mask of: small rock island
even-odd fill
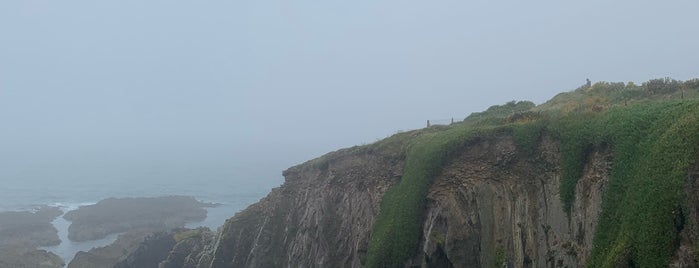
[[[83,206],[77,209],[66,213],[63,217],[72,222],[69,228],[68,238],[73,241],[85,241],[101,239],[111,234],[121,233],[137,229],[160,230],[167,230],[184,226],[188,222],[195,222],[205,220],[207,212],[204,208],[216,206],[214,204],[199,202],[193,197],[185,196],[166,196],[162,197],[128,198],[111,198],[105,199],[93,205]]]
[[[37,249],[39,247],[56,245],[61,242],[58,236],[57,231],[51,222],[63,213],[59,208],[46,206],[38,208],[34,211],[14,211],[0,212],[0,267],[63,267],[64,263],[58,256],[50,252]]]

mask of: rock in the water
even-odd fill
[[[60,242],[57,232],[51,221],[63,213],[60,209],[53,207],[42,207],[33,212],[25,211],[17,212],[13,211],[9,212],[0,212],[0,246],[21,245],[30,247],[49,246],[58,245]]]
[[[158,232],[147,236],[135,251],[114,266],[116,268],[128,268],[151,267],[158,267],[158,264],[167,257],[176,242],[172,232]]]
[[[64,218],[72,222],[69,228],[69,239],[73,241],[84,241],[100,239],[110,234],[119,233],[141,228],[165,230],[182,227],[188,222],[200,221],[206,218],[207,211],[203,208],[213,206],[212,204],[204,203],[198,201],[192,197],[180,196],[166,196],[168,197],[145,198],[111,198],[103,200],[94,205],[84,206],[65,214]]]
[[[122,235],[112,244],[107,246],[93,249],[88,252],[79,252],[67,267],[71,268],[109,267],[124,268],[153,267],[198,267],[200,261],[210,248],[214,235],[208,228],[189,229],[179,228],[164,232],[150,232],[142,230],[132,231]]]
[[[129,254],[135,251],[149,234],[149,231],[138,230],[134,230],[121,235],[117,239],[114,243],[104,247],[94,248],[87,252],[79,251],[68,265],[68,268],[81,268],[104,267],[112,267],[121,261],[125,260]]]

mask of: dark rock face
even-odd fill
[[[113,267],[118,268],[129,268],[152,267],[158,267],[158,264],[167,257],[170,251],[176,243],[172,233],[163,232],[159,232],[147,236],[144,241],[140,243],[139,247],[124,260],[118,263]]]
[[[592,239],[601,207],[601,196],[607,181],[611,162],[611,155],[608,148],[598,148],[589,158],[576,188],[576,197],[569,219],[565,212],[559,195],[558,144],[545,138],[539,149],[540,154],[533,158],[521,156],[510,136],[487,139],[476,145],[468,148],[446,166],[429,191],[420,249],[412,263],[417,266],[428,267],[501,267],[505,265],[516,267],[583,267],[592,244]]]
[[[193,230],[188,230],[180,232],[174,235],[175,239],[177,243],[170,252],[166,259],[160,263],[160,268],[187,268],[204,267],[204,264],[207,264],[211,262],[211,257],[209,253],[212,249],[212,243],[214,240],[214,233],[207,228],[200,228]]]
[[[507,133],[482,139],[465,148],[446,164],[428,191],[419,246],[405,267],[583,267],[590,254],[614,155],[607,146],[592,148],[585,161],[582,174],[575,187],[575,195],[569,215],[564,211],[560,196],[560,149],[557,141],[543,136],[534,155],[526,155],[518,149],[512,137]],[[402,169],[402,158],[372,150],[342,150],[285,171],[286,182],[263,199],[227,221],[216,238],[207,245],[206,239],[180,241],[164,263],[177,267],[359,267],[368,247],[371,228],[378,213],[380,201],[386,190],[396,183]],[[677,248],[670,267],[697,267],[696,243],[699,239],[699,164],[688,173],[683,202],[676,215]],[[633,267],[634,263],[619,263],[619,267]]]
[[[47,246],[57,245],[61,242],[58,236],[57,231],[51,221],[63,213],[60,209],[53,207],[40,207],[37,211],[33,212],[24,211],[20,212],[0,212],[0,246],[20,245],[32,247]]]
[[[84,241],[100,239],[110,234],[125,232],[131,230],[147,228],[152,229],[167,230],[184,226],[186,222],[201,221],[207,216],[205,208],[213,205],[202,203],[192,197],[178,196],[166,196],[168,197],[144,198],[123,198],[119,199],[113,198],[103,200],[94,205],[80,207],[79,209],[66,213],[64,218],[72,222],[69,228],[69,239],[73,241]]]
[[[611,158],[608,148],[598,148],[591,155],[576,188],[576,198],[569,219],[563,209],[559,194],[559,167],[560,149],[555,141],[544,139],[539,146],[537,155],[532,159],[519,153],[511,136],[504,135],[481,140],[465,149],[446,166],[430,188],[423,225],[423,234],[419,248],[405,266],[421,267],[582,267],[588,255],[601,205],[601,197],[607,181]],[[201,261],[199,267],[359,267],[367,249],[372,225],[378,213],[381,196],[399,179],[403,164],[400,158],[375,151],[346,151],[333,153],[285,171],[286,183],[258,203],[251,206],[227,221],[213,246],[211,263]]]
[[[107,246],[93,249],[88,252],[78,252],[73,260],[68,264],[69,268],[112,267],[121,268],[162,267],[200,267],[200,260],[209,260],[212,258],[202,258],[211,249],[210,245],[213,241],[214,233],[207,228],[189,229],[179,228],[164,232],[160,231],[136,230],[120,235],[115,242]]]
[[[211,267],[359,267],[367,249],[371,227],[378,213],[381,197],[399,178],[402,170],[402,160],[401,156],[380,152],[353,148],[331,153],[321,158],[290,169],[285,172],[286,181],[282,187],[275,189],[265,198],[258,203],[251,206],[225,223],[219,238],[215,242]]]
[[[81,268],[104,267],[112,267],[118,263],[125,260],[129,254],[136,251],[140,245],[151,232],[142,230],[134,230],[121,235],[117,239],[114,243],[104,247],[94,248],[87,252],[78,252],[73,259],[67,266],[69,268]]]

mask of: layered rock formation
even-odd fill
[[[579,181],[576,188],[576,198],[569,218],[564,210],[559,194],[558,143],[546,137],[539,147],[538,154],[533,157],[527,157],[518,152],[514,142],[510,137],[502,136],[483,140],[474,146],[469,147],[449,163],[430,189],[420,250],[411,264],[432,267],[582,267],[589,253],[601,205],[601,199],[611,162],[609,150],[600,147],[591,154],[584,170],[584,175]]]
[[[559,195],[559,147],[553,139],[544,138],[535,157],[524,156],[517,149],[512,137],[505,135],[483,139],[463,151],[448,164],[429,190],[420,248],[406,265],[432,267],[485,267],[506,265],[510,267],[580,267],[588,256],[600,208],[602,195],[611,163],[611,152],[606,148],[598,148],[591,154],[576,188],[576,198],[569,218],[563,208]],[[226,223],[215,246],[211,267],[361,267],[367,247],[372,224],[378,213],[381,196],[399,179],[403,164],[399,155],[383,155],[378,151],[343,150],[285,171],[286,183],[258,203],[240,213]]]
[[[372,225],[378,212],[382,195],[399,179],[403,163],[400,155],[379,151],[366,150],[362,148],[353,148],[336,152],[285,171],[286,182],[282,187],[275,189],[264,199],[227,221],[222,230],[213,253],[212,267],[356,267],[361,265],[361,260],[366,252]]]
[[[583,267],[590,256],[614,157],[611,149],[606,143],[590,149],[586,157],[581,175],[575,186],[575,198],[568,214],[560,198],[561,150],[558,140],[546,135],[539,139],[533,154],[520,149],[509,132],[481,137],[450,158],[432,184],[427,194],[419,245],[405,267]],[[163,267],[362,267],[367,252],[373,225],[379,213],[382,196],[400,180],[405,158],[403,152],[410,138],[396,138],[384,143],[341,150],[284,171],[285,183],[260,201],[228,220],[216,235],[207,230],[181,230],[154,236],[129,249],[129,254],[111,262],[109,266],[136,267],[140,263],[158,264]],[[688,172],[683,203],[676,220],[677,249],[671,263],[672,267],[697,267],[695,242],[698,238],[699,206],[698,189],[699,165]],[[616,267],[628,267],[634,264],[619,262]],[[406,137],[425,134],[407,133]]]
[[[542,138],[534,155],[526,155],[518,150],[512,137],[507,134],[481,139],[461,152],[448,163],[430,188],[423,221],[423,229],[419,247],[406,265],[412,267],[583,267],[590,253],[613,158],[610,147],[601,146],[591,149],[575,189],[575,198],[569,214],[565,212],[560,196],[560,149],[557,140],[547,137]],[[197,267],[361,267],[367,249],[372,224],[378,214],[381,196],[400,179],[403,162],[399,154],[382,154],[381,150],[351,149],[339,151],[287,170],[285,184],[274,190],[265,198],[227,221],[218,237],[209,245],[210,251],[198,252]],[[681,240],[673,261],[674,267],[696,267],[694,244],[697,240],[699,201],[696,197],[696,171],[688,180],[683,222],[677,225]]]

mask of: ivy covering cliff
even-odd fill
[[[699,102],[695,98],[699,93],[698,79],[683,82],[667,78],[651,80],[640,85],[602,82],[583,86],[571,92],[560,94],[545,104],[535,107],[527,102],[514,102],[491,107],[486,112],[472,114],[463,122],[418,136],[406,148],[406,162],[400,182],[388,191],[382,200],[380,213],[373,227],[368,251],[364,264],[368,267],[402,267],[417,249],[425,203],[427,190],[446,162],[457,152],[473,140],[499,132],[512,132],[519,149],[525,153],[532,153],[539,139],[545,134],[560,140],[562,153],[560,195],[566,212],[570,213],[577,181],[581,176],[585,161],[593,148],[601,146],[611,146],[614,156],[608,188],[604,194],[599,226],[595,234],[592,254],[587,263],[589,267],[616,267],[620,265],[629,265],[645,267],[662,267],[667,265],[676,246],[678,222],[683,222],[681,204],[682,187],[690,167],[696,160],[699,141]]]

